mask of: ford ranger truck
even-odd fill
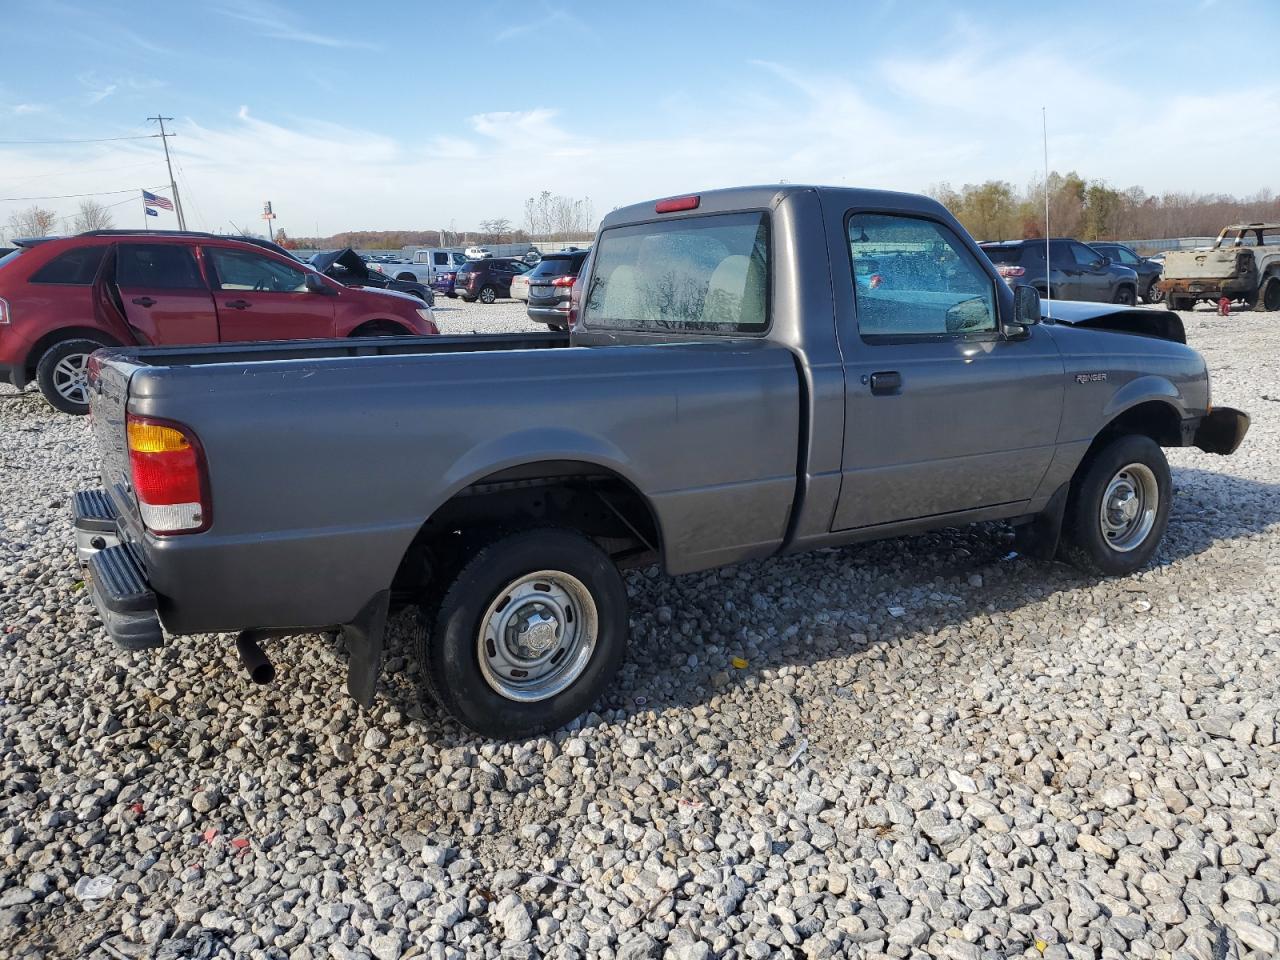
[[[1217,302],[1221,298],[1241,302],[1258,311],[1280,312],[1280,223],[1241,223],[1224,228],[1211,248],[1168,252],[1160,285],[1170,309],[1191,309],[1199,301]]]
[[[560,726],[593,705],[624,658],[628,636],[627,594],[620,568],[657,562],[668,575],[977,521],[1014,523],[1025,553],[1065,559],[1095,574],[1126,576],[1150,562],[1166,529],[1173,490],[1163,447],[1190,446],[1230,455],[1247,432],[1247,415],[1212,403],[1204,359],[1181,341],[1181,324],[1144,322],[1172,313],[1081,303],[1047,321],[1033,288],[1010,288],[955,219],[937,202],[917,195],[790,185],[727,189],[636,204],[608,214],[576,283],[567,332],[108,350],[93,355],[89,381],[103,487],[74,497],[76,540],[106,632],[125,648],[157,647],[183,635],[232,634],[253,678],[272,676],[262,643],[279,634],[342,630],[349,653],[347,690],[365,706],[374,700],[389,612],[415,606],[424,693],[469,728],[495,738],[523,737]]]

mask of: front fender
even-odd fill
[[[1114,393],[1103,410],[1104,421],[1109,422],[1139,404],[1155,400],[1165,402],[1174,408],[1180,418],[1185,418],[1201,411],[1190,411],[1188,401],[1181,390],[1168,378],[1157,375],[1143,375],[1131,380]]]

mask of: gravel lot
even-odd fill
[[[1245,449],[1232,459],[1171,450],[1177,498],[1158,564],[1133,579],[1102,581],[1012,555],[1005,527],[970,528],[667,579],[654,570],[631,574],[632,647],[612,693],[572,730],[506,746],[479,741],[416,702],[414,669],[398,632],[377,708],[365,714],[344,697],[345,657],[327,637],[295,637],[272,648],[282,677],[269,689],[249,685],[227,637],[182,638],[149,655],[118,651],[100,633],[76,568],[68,514],[69,492],[96,482],[86,422],[54,414],[36,395],[0,395],[0,654],[0,956],[185,957],[675,957],[1196,958],[1270,958],[1280,953],[1280,681],[1280,314],[1217,318],[1205,308],[1183,318],[1214,373],[1214,399],[1254,414]],[[468,306],[442,299],[438,317],[446,332],[530,328],[519,305]]]

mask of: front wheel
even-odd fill
[[[1151,281],[1147,288],[1143,298],[1146,303],[1151,304],[1161,303],[1164,299],[1164,290],[1160,287],[1158,278]]]
[[[1113,300],[1114,303],[1132,306],[1136,304],[1136,295],[1133,287],[1123,286],[1117,290]]]
[[[486,286],[481,289],[478,297],[481,302],[487,304],[491,304],[495,302],[497,298],[497,293],[494,287]]]
[[[62,412],[74,415],[83,415],[89,413],[88,361],[91,354],[104,346],[103,342],[87,339],[70,339],[54,344],[46,350],[37,363],[36,380],[41,393],[50,405]]]
[[[503,739],[526,738],[561,726],[591,707],[614,676],[624,657],[628,632],[627,596],[622,577],[609,556],[588,538],[570,529],[542,528],[500,537],[475,552],[444,588],[437,610],[420,613],[419,652],[425,690],[453,717],[478,734]]]
[[[1093,454],[1080,468],[1069,492],[1063,528],[1063,552],[1065,559],[1084,570],[1106,576],[1125,576],[1142,568],[1154,554],[1167,526],[1172,487],[1169,466],[1162,450],[1151,438],[1140,435],[1119,436]]]

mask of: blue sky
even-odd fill
[[[790,5],[763,2],[605,3],[542,2],[357,4],[320,2],[84,3],[3,3],[5,71],[0,76],[0,141],[128,136],[148,133],[145,117],[160,111],[175,118],[173,148],[190,226],[209,230],[256,224],[263,200],[272,199],[282,227],[297,235],[351,228],[470,228],[495,216],[521,222],[524,198],[543,189],[591,200],[597,216],[616,205],[671,193],[750,182],[823,182],[911,190],[1001,177],[1021,185],[1041,170],[1040,106],[1048,105],[1051,163],[1122,187],[1245,194],[1280,185],[1280,76],[1276,56],[1280,3],[1173,0],[1158,4],[873,2]],[[0,144],[0,197],[30,197],[161,186],[167,178],[156,139],[94,144]],[[128,194],[103,195],[123,227],[142,224]],[[29,201],[0,200],[1,223]],[[37,201],[69,216],[76,199]]]

